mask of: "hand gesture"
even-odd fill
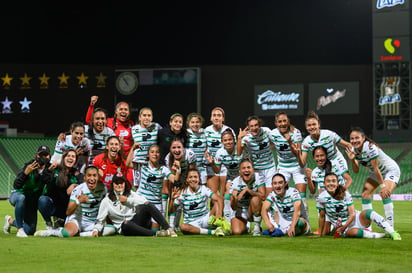
[[[119,200],[121,203],[125,203],[127,201],[127,197],[123,195],[119,195]]]
[[[309,179],[310,178],[312,173],[312,169],[308,168],[306,168],[305,171],[306,177]]]
[[[88,196],[83,193],[83,190],[81,193],[77,198],[78,199],[80,203],[85,203],[89,201]]]
[[[136,142],[135,141],[132,147],[133,150],[140,149],[141,145],[140,143]]]
[[[349,159],[349,160],[353,160],[355,158],[356,154],[353,148],[352,149],[348,148],[346,148],[345,151]]]
[[[174,173],[182,171],[181,170],[180,166],[180,162],[179,160],[175,160],[173,163],[172,168],[172,170]]]
[[[60,133],[58,136],[57,140],[63,142],[65,142],[66,136],[66,134],[64,133]]]
[[[171,198],[173,199],[177,199],[179,197],[180,193],[180,188],[178,187],[173,187],[172,189]]]
[[[214,163],[214,159],[212,155],[208,152],[205,152],[204,157],[205,155],[205,157],[208,161],[209,164],[213,164]]]
[[[243,131],[240,127],[239,130],[238,138],[241,139],[249,133],[249,129],[250,128],[246,127],[245,128]]]
[[[98,98],[98,96],[92,96],[91,99],[90,104],[93,105],[97,102]]]
[[[25,172],[26,175],[28,175],[32,172],[40,167],[40,166],[36,161],[36,160],[34,161],[30,164],[28,164],[24,172]]]

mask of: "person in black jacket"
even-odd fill
[[[188,137],[186,129],[183,126],[183,116],[179,113],[174,113],[170,118],[169,125],[159,130],[158,135],[157,142],[159,146],[160,150],[160,164],[165,166],[165,156],[169,153],[170,149],[170,144],[172,140],[178,138],[182,140],[184,147],[186,147],[188,142]]]
[[[4,231],[7,235],[10,231],[10,227],[14,225],[17,229],[16,237],[27,237],[27,235],[33,235],[36,229],[37,221],[37,213],[38,201],[43,191],[45,185],[51,182],[53,171],[50,167],[50,147],[43,145],[37,148],[35,158],[25,163],[24,165],[17,175],[14,184],[14,188],[11,193],[9,201],[11,205],[15,207],[15,220],[9,215],[5,215]]]
[[[42,216],[46,223],[46,228],[49,229],[63,227],[66,217],[66,212],[69,201],[69,198],[73,189],[83,182],[83,176],[75,166],[78,156],[75,149],[68,149],[63,152],[62,159],[58,167],[54,173],[53,178],[46,186],[44,193],[39,199],[38,204],[38,208]],[[54,221],[52,223],[52,216],[54,217]]]

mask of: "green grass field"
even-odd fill
[[[381,239],[334,239],[330,237],[319,238],[310,236],[290,238],[253,237],[249,235],[218,237],[204,235],[186,236],[179,234],[178,238],[112,236],[95,238],[71,238],[39,237],[19,238],[15,237],[16,229],[12,228],[10,236],[0,232],[0,258],[2,266],[1,272],[169,272],[337,272],[412,272],[412,218],[411,214],[412,202],[398,201],[395,204],[395,226],[402,237],[402,241],[393,241],[389,238]],[[13,208],[6,199],[0,202],[1,225],[6,214],[14,215]],[[313,230],[317,229],[317,217],[314,200],[309,200],[310,213]],[[374,201],[373,205],[377,212],[383,213],[382,202]],[[44,228],[44,223],[39,216],[38,229]],[[355,208],[361,209],[360,200],[355,200]],[[374,230],[380,230],[374,226]]]

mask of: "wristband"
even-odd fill
[[[77,205],[80,205],[80,202],[76,197],[75,202]]]
[[[384,184],[380,184],[380,188],[385,188],[387,186]]]

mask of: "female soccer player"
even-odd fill
[[[264,234],[274,237],[280,237],[286,234],[291,237],[310,234],[310,226],[306,219],[302,217],[302,211],[304,209],[299,192],[296,188],[289,187],[283,174],[277,172],[272,179],[272,187],[273,191],[267,197],[262,206],[262,217],[266,224],[267,230]]]
[[[262,219],[260,213],[262,205],[262,201],[265,200],[265,195],[266,191],[264,182],[258,178],[258,174],[254,172],[253,164],[250,159],[245,158],[240,162],[239,172],[239,176],[232,181],[232,207],[236,212],[235,217],[231,218],[232,234],[235,235],[240,235],[245,233],[248,220],[253,217],[254,227],[253,236],[261,236],[261,221]]]
[[[107,126],[107,117],[106,110],[99,108],[95,108],[93,111],[90,124],[85,125],[85,136],[90,142],[89,153],[89,157],[88,161],[90,166],[92,164],[94,157],[101,153],[105,151],[106,143],[108,137],[115,135],[113,130]]]
[[[320,236],[326,235],[330,232],[324,226],[326,216],[330,222],[336,227],[336,232],[346,237],[365,238],[381,238],[385,237],[385,233],[378,233],[365,230],[373,222],[391,236],[393,240],[401,240],[399,233],[395,232],[392,226],[380,215],[371,209],[364,210],[361,212],[355,210],[352,197],[348,191],[344,187],[339,184],[337,175],[333,173],[327,173],[324,181],[325,189],[318,197],[316,201],[316,205],[319,211],[319,224]]]
[[[293,179],[296,188],[299,192],[304,206],[304,211],[301,212],[304,218],[309,222],[308,213],[308,207],[306,198],[307,182],[305,174],[305,168],[300,167],[298,159],[299,153],[301,149],[302,138],[301,131],[292,125],[285,111],[278,111],[275,116],[275,122],[276,128],[271,131],[271,136],[277,155],[278,168],[277,171],[285,176],[287,182]]]
[[[121,143],[119,137],[115,136],[112,136],[108,138],[105,151],[102,153],[96,156],[92,164],[92,165],[97,167],[99,170],[99,174],[103,183],[110,189],[113,177],[116,173],[121,172],[128,180],[130,188],[132,186],[131,182],[133,179],[133,173],[131,169],[127,166],[125,157],[123,149],[121,147]]]
[[[143,107],[139,112],[138,123],[132,127],[132,132],[134,143],[140,143],[138,150],[134,145],[134,153],[133,162],[140,163],[147,162],[147,156],[149,148],[157,143],[158,133],[162,126],[155,122],[153,122],[153,113],[151,109],[147,107]]]
[[[200,172],[196,169],[189,169],[185,186],[181,189],[174,187],[171,196],[171,201],[169,205],[169,211],[174,212],[178,206],[182,206],[184,215],[183,222],[180,226],[180,229],[183,234],[209,234],[219,236],[224,236],[225,232],[230,234],[230,225],[222,217],[222,209],[223,201],[221,197],[204,185],[200,185]],[[216,203],[210,211],[209,211],[208,207],[210,199]]]
[[[349,149],[345,150],[351,162],[352,168],[355,173],[359,173],[360,164],[368,168],[369,170],[369,174],[365,182],[362,194],[362,209],[372,209],[372,204],[371,200],[374,193],[380,187],[379,194],[382,199],[386,220],[391,224],[389,225],[394,226],[394,207],[391,199],[391,195],[398,183],[401,173],[398,164],[383,151],[374,141],[367,137],[362,128],[356,127],[350,130],[350,141],[354,148],[353,150]]]
[[[221,134],[228,128],[233,131],[233,135],[236,135],[232,128],[224,124],[225,120],[225,114],[224,110],[220,107],[214,107],[211,112],[211,116],[210,120],[212,124],[206,127],[205,130],[207,141],[208,150],[208,154],[214,157],[218,149],[222,147],[221,138]],[[211,166],[207,166],[207,186],[213,191],[219,194],[219,195],[223,193],[226,182],[227,169],[223,166],[222,166],[220,173],[215,173]]]
[[[216,153],[214,158],[209,153],[207,156],[208,162],[213,169],[214,173],[220,173],[222,166],[226,168],[227,172],[225,188],[224,195],[224,216],[229,222],[233,216],[233,211],[231,207],[230,196],[231,183],[239,174],[239,167],[242,157],[237,155],[237,151],[235,145],[235,137],[233,134],[232,130],[228,128],[221,135],[221,140],[223,147],[219,148]]]
[[[207,150],[207,143],[205,131],[202,127],[204,122],[203,116],[198,113],[190,113],[187,117],[186,122],[188,137],[187,147],[193,151],[196,155],[197,161],[197,168],[201,175],[201,184],[206,184],[207,179],[207,175],[205,163],[207,163],[205,158],[205,154]]]
[[[272,191],[271,187],[272,187],[271,179],[276,172],[276,165],[273,153],[272,152],[272,144],[270,129],[266,127],[262,127],[262,120],[256,116],[249,116],[246,121],[247,126],[245,130],[240,129],[237,145],[237,154],[240,155],[244,152],[245,146],[248,154],[252,160],[255,172],[259,174],[259,179],[263,179],[258,183],[262,182],[265,183],[266,189],[266,196]]]
[[[303,141],[301,151],[298,158],[300,166],[303,168],[305,167],[307,160],[308,153],[313,151],[316,146],[324,146],[327,151],[329,160],[334,161],[336,165],[342,165],[343,168],[348,169],[346,160],[343,155],[339,150],[337,146],[341,146],[343,148],[347,148],[351,149],[352,145],[344,140],[337,134],[330,130],[320,128],[320,120],[317,114],[313,111],[309,111],[307,115],[305,123],[306,129],[309,134]]]

